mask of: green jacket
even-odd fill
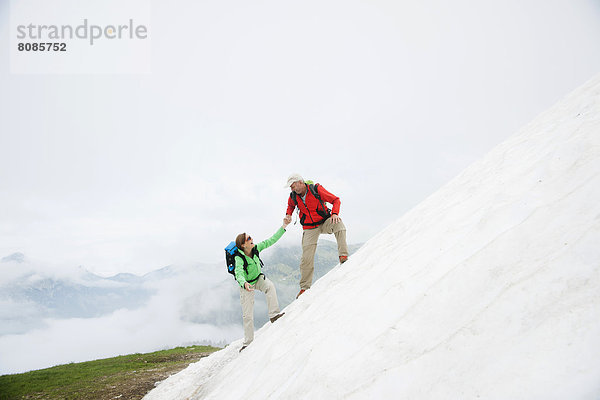
[[[244,287],[245,282],[255,281],[261,273],[261,264],[258,255],[254,255],[254,257],[248,257],[240,248],[239,252],[242,256],[236,255],[235,258],[235,277],[241,287]],[[285,228],[280,227],[276,233],[270,238],[255,245],[259,253],[260,252],[274,244],[282,237],[285,232]],[[241,257],[245,257],[248,264],[247,268],[248,274],[244,270],[244,263]]]

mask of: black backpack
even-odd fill
[[[319,183],[314,184],[312,181],[306,181],[308,189],[313,195],[320,203],[322,207],[322,211],[317,208],[317,214],[323,218],[324,220],[331,217],[331,211],[327,208],[322,200],[320,195],[318,192]],[[290,194],[290,196],[296,207],[298,203],[297,196],[298,196],[296,192],[292,191]],[[305,223],[305,215],[300,220],[301,224],[309,226],[316,225],[320,224],[322,222],[316,223]]]
[[[247,266],[248,268],[248,263],[246,257],[244,257],[233,241],[225,248],[225,254],[227,269],[228,273],[232,274],[235,280],[235,257],[239,255],[243,261],[244,266],[243,267],[246,274],[248,273]],[[259,253],[256,246],[252,250],[252,256],[256,255],[259,256]],[[262,268],[264,265],[263,261],[258,257]],[[251,283],[257,280],[260,275],[253,280],[247,282]]]

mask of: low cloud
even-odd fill
[[[159,270],[144,277],[143,287],[155,293],[141,307],[134,309],[118,309],[108,314],[95,318],[74,318],[62,319],[45,317],[40,305],[30,302],[16,302],[8,299],[0,301],[0,315],[3,324],[11,322],[14,329],[25,333],[0,335],[0,374],[15,373],[72,362],[77,362],[139,352],[146,352],[190,344],[224,344],[239,338],[242,334],[237,288],[228,275],[216,265],[198,265],[183,267],[171,267]],[[37,269],[29,264],[29,272]],[[3,290],[2,297],[7,293]]]

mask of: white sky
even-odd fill
[[[133,75],[10,75],[7,50],[0,57],[0,257],[19,251],[31,258],[69,266],[82,265],[101,275],[125,271],[140,273],[176,262],[220,262],[225,245],[243,230],[260,240],[274,232],[283,217],[288,190],[282,187],[291,171],[320,182],[343,200],[341,215],[347,225],[349,242],[366,241],[552,104],[600,71],[600,2],[588,0],[536,1],[325,1],[285,2],[272,0],[253,4],[242,1],[153,1],[149,32],[153,53],[152,74]],[[8,5],[0,4],[0,49],[9,46]],[[284,236],[284,242],[299,243],[301,229],[296,225]]]

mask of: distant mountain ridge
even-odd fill
[[[42,268],[31,267],[22,253],[15,253],[1,259],[6,266],[19,265],[19,273],[8,279],[0,278],[0,335],[23,333],[43,326],[45,319],[87,318],[101,317],[120,309],[134,310],[146,306],[154,296],[181,296],[178,311],[183,319],[190,322],[213,325],[240,324],[239,295],[237,285],[226,272],[224,262],[220,264],[188,267],[168,266],[150,272],[142,276],[129,273],[121,273],[108,277],[101,277],[80,266],[71,276],[56,276]],[[266,264],[264,271],[275,283],[282,308],[292,302],[298,290],[299,274],[300,246],[276,247],[263,258]],[[315,259],[315,279],[321,277],[337,264],[337,248],[335,242],[321,241]],[[216,280],[215,288],[221,299],[209,299],[202,289],[161,293],[162,288],[184,282],[189,286],[203,279],[207,273]],[[256,324],[260,325],[267,321],[266,306],[263,296],[256,296]],[[355,251],[360,245],[351,245],[351,252]]]
[[[0,335],[23,333],[31,329],[43,327],[45,319],[86,318],[93,318],[108,314],[118,309],[135,309],[146,303],[157,290],[145,287],[143,279],[132,275],[129,281],[125,281],[123,276],[104,278],[94,274],[83,268],[79,267],[76,275],[71,278],[55,276],[51,273],[33,270],[26,270],[14,279],[0,280]],[[10,260],[23,265],[24,261]]]

